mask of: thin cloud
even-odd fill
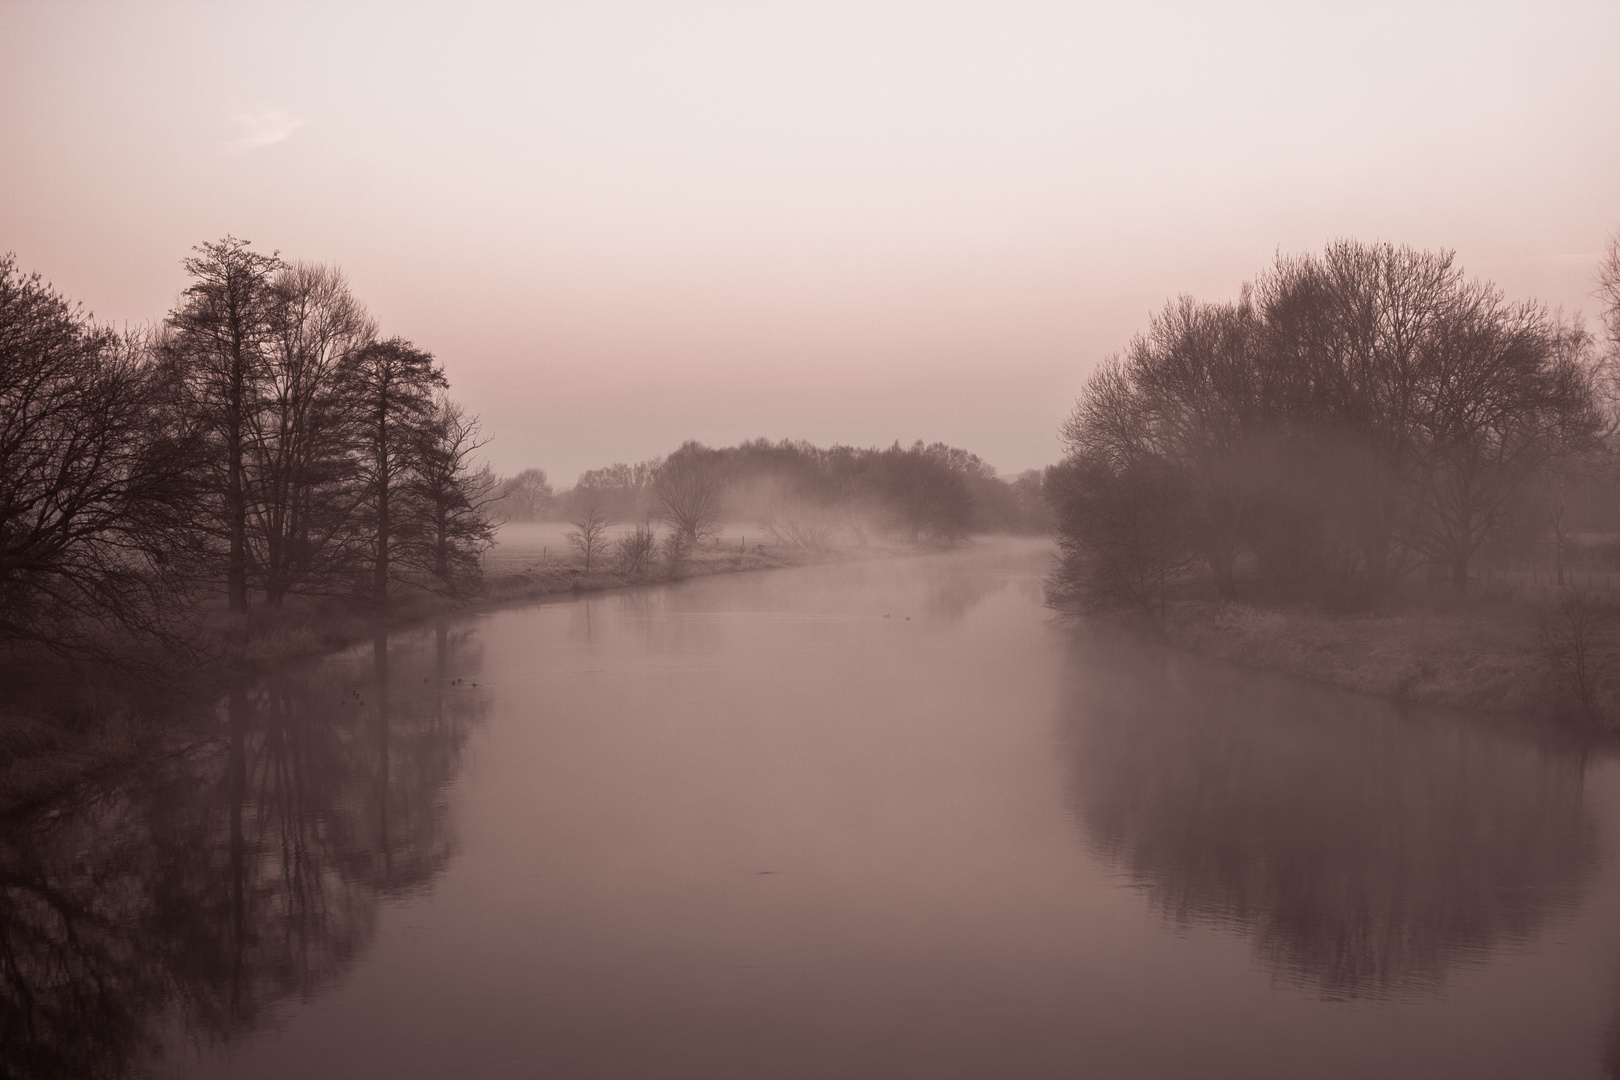
[[[224,144],[228,149],[240,151],[268,146],[286,140],[304,121],[279,108],[267,108],[255,112],[238,114],[232,119],[238,135]]]

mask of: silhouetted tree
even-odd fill
[[[421,520],[412,521],[411,508],[406,501],[434,415],[435,392],[448,385],[432,355],[397,337],[370,344],[357,352],[345,371],[346,399],[356,418],[358,475],[364,492],[363,512],[368,526],[373,600],[379,607],[387,603],[389,582],[396,558],[395,541],[410,536]]]
[[[372,339],[375,325],[350,292],[340,272],[325,266],[297,264],[284,267],[273,281],[269,332],[255,393],[259,406],[249,414],[250,437],[248,483],[249,532],[254,570],[270,606],[279,606],[289,591],[313,581],[330,580],[348,549],[358,497],[353,478],[353,426],[342,396],[343,366]]]
[[[1419,550],[1451,570],[1453,587],[1465,591],[1471,560],[1533,476],[1556,459],[1583,450],[1595,440],[1601,426],[1590,376],[1571,356],[1559,356],[1546,310],[1535,304],[1509,305],[1493,287],[1476,285],[1455,292],[1430,346],[1424,387],[1426,401],[1418,421],[1424,527],[1413,537]]]
[[[100,623],[109,620],[126,630],[159,631],[183,582],[178,573],[189,518],[194,444],[185,418],[173,415],[174,390],[164,369],[152,362],[139,338],[123,338],[94,325],[37,276],[21,273],[10,255],[0,258],[0,643],[33,642],[59,648],[84,648]]]
[[[1610,237],[1597,277],[1599,301],[1602,305],[1602,319],[1609,352],[1616,361],[1620,361],[1620,230]]]
[[[200,245],[182,264],[194,283],[183,293],[183,302],[168,318],[174,332],[170,342],[189,394],[188,409],[201,421],[213,444],[209,454],[208,485],[215,507],[213,528],[227,547],[225,571],[228,605],[234,612],[248,609],[248,463],[267,348],[274,335],[277,309],[274,280],[284,266],[278,257],[250,250],[250,242],[228,237],[216,243]]]
[[[420,430],[421,443],[414,458],[414,475],[408,485],[418,520],[410,531],[406,551],[419,551],[421,568],[447,586],[475,578],[479,569],[479,556],[495,541],[491,509],[497,497],[495,480],[488,467],[473,468],[473,455],[482,445],[477,421],[441,392]]]
[[[588,507],[580,518],[574,522],[574,529],[567,534],[568,543],[582,556],[584,573],[590,573],[593,561],[602,553],[607,544],[607,532],[610,522],[596,506]]]
[[[1276,437],[1262,455],[1273,466],[1286,456],[1294,486],[1286,497],[1296,521],[1305,516],[1323,545],[1337,545],[1358,563],[1369,588],[1376,590],[1405,570],[1397,545],[1407,545],[1419,527],[1417,490],[1421,482],[1417,430],[1425,399],[1423,382],[1431,344],[1451,297],[1465,284],[1450,252],[1428,252],[1392,245],[1337,241],[1320,256],[1280,257],[1255,288],[1262,346],[1256,352],[1256,389],[1261,417]],[[1275,489],[1267,502],[1278,505]]]
[[[1116,359],[1106,362],[1091,381],[1065,432],[1066,460],[1048,470],[1043,484],[1055,515],[1060,562],[1048,582],[1048,596],[1055,605],[1093,610],[1126,609],[1145,616],[1155,625],[1162,625],[1169,584],[1189,563],[1197,549],[1190,522],[1192,508],[1187,478],[1152,442],[1156,416],[1133,391],[1126,363]]]

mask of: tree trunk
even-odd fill
[[[373,643],[373,669],[377,702],[377,793],[378,847],[383,859],[382,879],[385,884],[392,884],[392,855],[389,826],[390,753],[390,709],[387,634],[376,634]]]
[[[1229,548],[1221,548],[1206,556],[1215,581],[1219,598],[1224,601],[1236,601],[1238,597],[1235,581],[1234,565],[1235,561],[1234,552]]]
[[[449,554],[450,543],[448,522],[442,507],[438,514],[435,542],[435,574],[443,581],[448,582],[450,577]]]
[[[379,608],[386,607],[390,555],[389,544],[391,527],[389,502],[391,493],[390,456],[388,421],[388,392],[384,389],[377,410],[376,451],[377,485],[376,559],[374,569],[374,600]]]
[[[389,546],[390,523],[389,518],[389,484],[385,469],[378,483],[376,561],[374,569],[374,597],[379,606],[386,606],[390,555]]]
[[[1389,582],[1390,530],[1387,515],[1381,507],[1374,519],[1363,532],[1362,545],[1362,556],[1368,587],[1373,592],[1381,591]]]
[[[229,611],[244,612],[248,609],[246,562],[246,502],[244,486],[243,449],[238,404],[233,405],[233,413],[227,434],[228,474],[227,502],[228,556],[226,572]]]
[[[1470,557],[1466,554],[1454,557],[1451,566],[1451,583],[1454,592],[1460,595],[1466,594],[1467,588]]]
[[[230,909],[231,975],[230,1003],[233,1017],[240,1006],[244,983],[247,928],[247,847],[245,838],[244,813],[248,787],[247,748],[249,705],[245,682],[239,679],[232,681],[228,696],[229,746],[228,768],[229,822],[228,884]]]

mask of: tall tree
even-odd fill
[[[356,417],[358,472],[364,489],[372,568],[372,598],[379,607],[387,604],[389,579],[397,556],[395,540],[407,535],[411,509],[404,504],[434,412],[435,392],[448,384],[431,355],[398,336],[384,341],[374,342],[357,351],[345,369],[346,398]]]
[[[440,392],[419,431],[420,444],[413,461],[413,476],[408,485],[415,524],[407,528],[409,549],[418,554],[418,566],[448,588],[478,575],[480,554],[495,541],[491,510],[498,497],[496,481],[488,466],[474,468],[473,456],[483,444],[477,419]]]
[[[250,537],[257,576],[270,606],[279,606],[289,591],[325,576],[345,540],[357,500],[352,481],[352,424],[341,394],[343,365],[372,339],[375,326],[336,268],[301,263],[284,267],[274,280],[269,334],[260,371],[259,406],[251,415]]]
[[[1429,252],[1393,245],[1341,240],[1330,244],[1322,255],[1282,257],[1259,280],[1256,296],[1262,343],[1256,354],[1262,411],[1275,430],[1287,433],[1292,449],[1333,467],[1333,498],[1328,501],[1347,546],[1356,552],[1368,584],[1375,590],[1401,571],[1391,561],[1399,537],[1415,530],[1413,488],[1419,481],[1416,444],[1422,380],[1432,340],[1450,298],[1464,283],[1450,251]]]
[[[1413,541],[1426,556],[1450,569],[1455,590],[1465,592],[1472,558],[1533,476],[1557,458],[1584,448],[1599,433],[1600,423],[1589,373],[1556,350],[1557,338],[1546,310],[1536,303],[1509,304],[1494,287],[1476,283],[1453,293],[1428,350],[1419,419],[1422,486],[1420,495],[1423,526]]]
[[[277,301],[273,284],[283,265],[277,255],[251,251],[250,242],[228,237],[218,242],[201,245],[182,264],[194,282],[184,291],[182,304],[170,314],[171,340],[190,399],[190,406],[216,445],[211,469],[218,522],[214,531],[221,535],[226,547],[225,577],[229,610],[247,610],[250,553],[248,539],[248,466],[267,348],[275,332]]]

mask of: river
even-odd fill
[[[1106,632],[1060,627],[1040,603],[1045,545],[989,540],[954,553],[724,576],[516,608],[394,634],[233,691],[196,745],[5,832],[5,1076],[342,1077],[1595,1077],[1620,1075],[1620,773],[1615,757],[1509,723],[1429,713],[1169,653]]]

